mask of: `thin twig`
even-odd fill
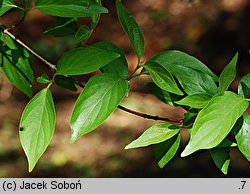
[[[45,59],[37,53],[24,43],[20,40],[7,29],[5,29],[3,30],[4,34],[6,34],[14,40],[23,47],[27,50],[37,58],[47,65],[52,71],[56,70],[56,66]]]
[[[176,123],[180,123],[183,121],[181,120],[172,120],[168,118],[160,117],[156,115],[156,116],[149,115],[144,113],[138,112],[127,108],[120,105],[118,105],[118,108],[124,111],[132,114],[143,118],[146,119],[155,120],[159,120],[169,122]]]
[[[26,49],[37,58],[43,62],[48,67],[54,72],[56,69],[56,65],[53,64],[48,61],[42,57],[33,50],[28,46],[20,40],[15,37],[11,32],[2,25],[0,23],[0,30],[2,31],[14,40],[19,44]],[[158,120],[169,122],[177,123],[181,123],[183,121],[181,120],[170,120],[172,119],[156,116],[154,116],[146,114],[129,109],[120,105],[118,105],[118,108],[124,111],[137,116],[141,117],[145,119]],[[76,81],[76,83],[79,87],[84,88],[85,86],[84,84],[78,81]]]

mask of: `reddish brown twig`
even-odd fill
[[[48,67],[54,72],[56,69],[56,65],[53,64],[48,61],[41,56],[28,46],[20,40],[15,37],[11,32],[2,25],[0,23],[0,30],[2,31],[14,40],[19,44],[29,51],[30,53],[40,60]],[[118,105],[118,108],[124,111],[137,116],[141,117],[145,119],[158,120],[175,123],[180,123],[183,121],[181,120],[170,120],[172,119],[156,116],[154,116],[147,114],[135,111],[127,108],[120,105]],[[76,83],[79,87],[84,88],[85,86],[84,84],[78,81],[76,81]]]

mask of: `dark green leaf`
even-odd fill
[[[156,144],[154,148],[156,161],[157,161],[160,168],[163,168],[175,155],[178,150],[180,143],[180,134],[178,134],[167,140],[161,143],[157,144]]]
[[[243,120],[241,117],[239,120],[238,126],[234,127],[234,130],[233,130],[237,143],[239,149],[242,154],[250,161],[250,115],[244,114],[243,116]]]
[[[121,2],[121,0],[116,0],[116,7],[119,20],[125,32],[128,36],[132,44],[136,54],[139,57],[137,58],[141,58],[144,52],[144,38],[141,30],[136,22],[132,16],[128,14],[128,13],[124,7]]]
[[[66,0],[59,0],[61,1],[55,0],[37,0],[35,7],[46,14],[62,17],[85,17],[94,16],[101,13],[108,13],[108,10],[95,1],[93,0],[70,0],[72,1]]]
[[[77,19],[75,18],[63,18],[59,17],[56,22],[54,26],[50,29],[44,32],[45,35],[52,35],[58,37],[62,37],[74,34],[77,32],[78,27],[77,23]]]
[[[27,96],[32,97],[32,83],[34,78],[33,76],[33,72],[30,66],[29,61],[29,56],[28,52],[24,49],[20,47],[18,47],[15,43],[10,37],[6,35],[6,42],[7,46],[3,46],[3,35],[1,31],[0,36],[0,51],[1,65],[2,69],[9,80],[19,89],[24,92]]]
[[[236,53],[236,54],[231,61],[225,68],[221,74],[219,78],[219,88],[220,92],[223,92],[227,90],[234,79],[235,79],[236,75],[236,66],[238,57],[238,53]]]
[[[179,128],[168,123],[163,123],[165,124],[158,124],[154,125],[145,131],[139,138],[135,140],[125,147],[125,149],[130,149],[134,148],[143,147],[154,144],[160,143],[164,141],[169,139],[178,133],[179,133]]]
[[[50,77],[49,79],[48,75],[44,74],[42,76],[37,78],[37,82],[44,84],[47,84],[51,82]]]
[[[183,95],[183,93],[179,88],[174,79],[171,73],[160,65],[154,62],[149,62],[144,65],[144,67],[149,73],[155,84],[159,86],[162,89],[168,92],[170,92],[179,95]]]
[[[238,87],[238,94],[243,97],[246,98],[250,99],[250,73],[248,74],[241,79]]]
[[[88,82],[80,95],[77,100],[72,114],[71,121],[71,127],[72,131],[71,142],[75,142],[79,137],[93,130],[106,120],[112,112],[116,109],[120,102],[127,93],[128,86],[128,82],[119,76],[112,74],[107,73],[104,73],[93,76]]]
[[[208,104],[204,109],[200,111],[198,115],[191,131],[191,138],[188,144],[184,150],[181,155],[183,157],[189,155],[198,150],[203,149],[208,149],[213,148],[220,144],[225,138],[229,133],[238,119],[244,112],[247,108],[249,104],[246,100],[232,92],[227,91],[212,98]]]
[[[100,69],[102,72],[107,73],[111,73],[119,75],[124,78],[127,78],[128,74],[128,66],[127,61],[123,52],[119,47],[109,42],[99,42],[92,45],[92,46],[109,51],[117,53],[121,56],[120,57],[114,60],[105,66]]]
[[[150,62],[155,62],[161,65],[177,78],[186,93],[190,95],[196,93],[203,93],[201,92],[209,93],[213,95],[217,93],[217,87],[214,81],[218,81],[218,77],[205,65],[197,59],[183,52],[176,50],[169,50],[171,51],[166,51],[159,54],[150,59]]]
[[[179,101],[177,101],[174,103],[181,105],[187,106],[198,109],[204,108],[208,103],[212,97],[212,96],[206,93],[195,93],[197,94],[190,95],[186,97]]]
[[[183,66],[189,69],[192,69],[203,72],[203,73],[207,74],[211,77],[212,77],[214,81],[218,81],[218,77],[205,65],[200,61],[194,57],[183,52],[178,50],[168,50],[170,51],[165,51],[158,54],[149,60],[156,62],[161,65],[167,69],[173,70],[175,68],[179,69],[179,66]]]
[[[228,147],[226,148],[231,147],[237,147],[237,144],[227,139],[225,139],[216,147],[222,147],[223,148]]]
[[[87,47],[74,49],[64,54],[63,56],[58,63],[57,68],[56,74],[59,75],[78,75],[91,73],[108,64],[120,56],[118,53],[115,53],[107,50],[101,49],[98,48],[93,46],[92,46]]]
[[[35,95],[25,108],[22,115],[20,122],[20,131],[19,133],[21,144],[28,159],[29,167],[29,172],[31,172],[39,159],[43,153],[44,153],[50,142],[54,133],[55,125],[55,110],[54,105],[53,98],[49,89],[50,88],[45,88]]]
[[[97,25],[99,22],[100,18],[100,14],[96,14],[98,15],[93,16],[89,19],[91,19],[91,29],[94,29]],[[94,0],[101,5],[102,5],[101,0]]]
[[[211,149],[211,153],[210,151],[213,160],[216,166],[225,174],[227,174],[229,165],[230,163],[230,148],[219,148],[218,147]]]
[[[0,16],[1,16],[8,11],[13,8],[17,8],[18,6],[14,4],[15,3],[11,0],[1,0],[0,3]]]
[[[57,75],[54,80],[55,80],[55,83],[59,86],[66,89],[73,91],[77,91],[77,89],[75,85],[76,83],[75,79],[73,78],[60,75]]]
[[[183,125],[187,126],[192,124],[192,122],[193,124],[198,114],[198,110],[196,109],[192,109],[190,110],[186,113],[185,113],[183,121]]]
[[[91,31],[87,25],[82,25],[84,26],[80,26],[80,27],[76,33],[75,36],[76,41],[79,42],[83,42],[87,40],[91,34]]]
[[[156,96],[159,100],[163,101],[163,102],[173,106],[177,105],[174,102],[181,99],[181,96],[176,95],[165,91],[160,88],[154,83],[147,83],[147,85],[150,89]]]

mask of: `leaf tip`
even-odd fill
[[[191,146],[187,145],[183,152],[181,153],[181,157],[185,157],[193,153],[194,151],[195,150],[191,150],[189,147]]]

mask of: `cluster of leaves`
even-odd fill
[[[64,88],[76,91],[76,80],[70,76],[84,75],[100,69],[102,73],[95,75],[89,80],[76,101],[70,123],[72,132],[71,143],[75,142],[81,136],[95,129],[106,120],[118,106],[124,97],[128,95],[130,87],[129,80],[143,74],[150,76],[153,82],[146,84],[158,98],[165,103],[174,106],[181,106],[187,111],[180,125],[175,125],[167,122],[154,125],[148,129],[137,139],[128,145],[126,149],[155,145],[155,156],[160,168],[164,167],[177,153],[181,141],[180,130],[186,128],[191,135],[190,140],[181,155],[183,158],[199,150],[207,149],[211,151],[211,156],[216,165],[223,173],[227,173],[230,160],[230,148],[237,146],[244,156],[250,161],[250,116],[243,113],[249,107],[250,91],[250,73],[243,77],[238,86],[238,94],[227,91],[236,74],[237,53],[223,71],[218,78],[207,66],[197,59],[183,52],[176,50],[163,51],[145,62],[140,62],[144,52],[144,40],[142,32],[134,19],[127,11],[120,0],[116,0],[116,7],[119,20],[132,45],[138,60],[137,68],[129,75],[127,62],[124,54],[119,47],[109,42],[99,42],[89,46],[84,45],[98,23],[101,14],[109,11],[101,5],[101,0],[37,0],[33,8],[32,1],[27,1],[20,7],[11,0],[1,0],[0,16],[14,7],[25,13],[31,9],[38,9],[46,14],[58,17],[55,25],[44,33],[45,35],[62,36],[73,35],[76,41],[83,46],[65,53],[58,62],[54,75],[51,79],[45,74],[37,78],[38,83],[47,84],[45,88],[32,97],[33,72],[29,63],[29,53],[22,47],[17,45],[13,39],[1,32],[0,37],[0,61],[2,69],[11,82],[31,99],[24,110],[20,122],[20,141],[28,159],[29,171],[32,171],[35,165],[48,146],[55,130],[55,109],[50,87],[54,83]],[[91,26],[84,25],[79,27],[77,22],[79,17],[90,17]],[[228,139],[228,134],[234,134],[235,142]],[[141,68],[140,74],[135,73]]]

